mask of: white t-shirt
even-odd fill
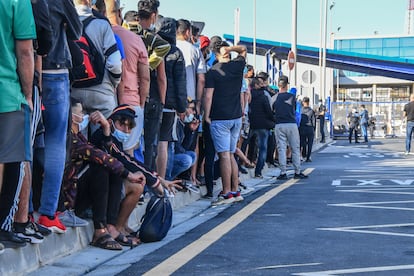
[[[197,74],[206,73],[206,68],[204,59],[200,50],[190,43],[190,42],[182,40],[177,40],[176,45],[182,52],[184,57],[186,69],[187,94],[187,95],[193,99],[196,99],[196,96]]]

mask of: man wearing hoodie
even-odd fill
[[[176,33],[177,23],[175,19],[171,18],[160,18],[157,22],[156,27],[156,31],[158,35],[169,43],[171,47],[164,60],[167,80],[167,87],[165,103],[163,110],[158,147],[157,162],[157,170],[160,175],[165,178],[168,160],[173,159],[173,146],[169,151],[168,146],[169,142],[177,141],[177,137],[172,137],[175,131],[176,113],[180,114],[186,112],[187,96],[185,63],[183,53],[176,47]]]

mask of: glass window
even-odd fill
[[[399,38],[384,38],[383,41],[383,47],[399,47]]]
[[[351,41],[351,45],[350,45],[352,49],[359,48],[366,48],[366,40],[364,39],[356,39]]]
[[[414,47],[409,47],[405,48],[400,48],[400,57],[407,58],[414,58]]]
[[[400,45],[401,47],[405,47],[414,46],[414,37],[403,37],[405,38],[400,38]]]
[[[339,40],[340,44],[339,42],[339,49],[347,50],[350,49],[350,41],[348,40]]]
[[[366,52],[367,54],[376,55],[382,55],[382,48],[368,48]]]
[[[381,48],[382,46],[382,39],[368,39],[367,42],[367,48]]]
[[[367,53],[367,49],[365,48],[355,48],[351,49],[352,52],[357,53],[365,54]]]
[[[400,55],[399,50],[401,49],[398,47],[391,47],[393,48],[389,47],[391,48],[383,48],[383,55],[389,57],[399,57]]]

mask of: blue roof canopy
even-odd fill
[[[414,59],[393,58],[381,56],[364,54],[342,51],[327,49],[326,54],[326,66],[331,68],[364,73],[372,75],[382,76],[406,80],[414,81]],[[270,52],[280,59],[286,60],[292,44],[287,43],[257,39],[256,42],[256,53],[263,56]],[[315,65],[319,65],[319,48],[300,45],[297,45],[297,53],[296,58],[297,62],[305,63]],[[245,45],[249,53],[253,53],[253,38],[245,37],[240,37],[240,44]],[[234,35],[225,34],[224,38],[229,41],[234,42]]]

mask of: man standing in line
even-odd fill
[[[316,119],[315,112],[309,106],[310,101],[309,97],[304,97],[302,101],[303,107],[301,111],[301,117],[299,129],[300,137],[300,145],[302,149],[302,157],[306,157],[306,162],[311,162],[312,145],[313,145],[315,131],[316,125]]]
[[[321,138],[321,143],[325,143],[325,118],[326,106],[324,105],[323,104],[322,100],[319,100],[318,115],[319,123],[320,121],[319,127]]]
[[[411,146],[411,141],[414,128],[414,94],[411,94],[409,103],[407,103],[404,107],[404,116],[406,119],[406,148],[405,153],[407,156],[410,152]]]
[[[295,171],[294,179],[301,179],[309,177],[301,172],[300,161],[300,140],[298,128],[296,122],[295,112],[296,108],[296,102],[295,95],[288,93],[288,76],[281,75],[278,82],[279,92],[273,105],[273,109],[275,113],[276,126],[275,127],[275,133],[279,159],[280,175],[276,178],[279,180],[287,180],[286,155],[287,146],[290,146],[292,154],[292,160]]]
[[[44,176],[41,193],[40,204],[38,211],[41,214],[38,220],[39,224],[57,233],[66,233],[66,228],[55,214],[57,208],[66,158],[66,150],[65,152],[68,123],[68,117],[70,104],[69,95],[69,70],[72,66],[71,56],[67,41],[79,39],[82,32],[82,25],[78,18],[78,16],[72,0],[48,0],[49,10],[53,36],[51,49],[47,56],[43,57],[42,64],[43,68],[42,73],[42,102],[44,106],[43,115],[43,119],[45,130],[44,137],[45,141],[44,156]]]
[[[362,133],[364,137],[364,142],[367,143],[368,141],[368,132],[367,134],[368,128],[368,123],[369,117],[368,112],[364,104],[363,103],[360,107],[360,125]]]
[[[36,38],[36,30],[30,0],[24,1],[2,1],[0,5],[0,43],[2,50],[2,61],[0,65],[0,90],[3,94],[0,98],[0,130],[2,134],[0,140],[0,252],[2,247],[18,248],[26,245],[26,241],[18,237],[13,231],[13,218],[16,211],[20,191],[24,174],[25,161],[31,161],[30,128],[30,113],[33,108],[32,97],[32,90],[34,71],[34,56],[32,40]]]
[[[219,157],[223,189],[213,205],[228,204],[237,201],[243,200],[243,198],[238,190],[238,166],[234,157],[242,123],[242,111],[240,95],[247,52],[245,46],[234,46],[230,47],[226,42],[219,41],[214,44],[214,51],[218,62],[210,70],[207,74],[206,83],[206,90],[204,99],[205,117],[206,122],[210,125],[211,134],[214,145]],[[233,51],[239,54],[235,59],[230,60],[230,53]]]

